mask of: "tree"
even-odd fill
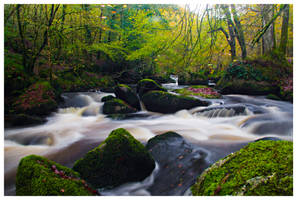
[[[286,55],[286,51],[288,39],[288,30],[289,14],[289,5],[286,5],[285,9],[284,7],[283,16],[282,24],[281,35],[280,45],[279,47],[280,51],[285,55]]]

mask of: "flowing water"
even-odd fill
[[[109,134],[113,130],[119,128],[125,128],[137,139],[145,144],[150,138],[168,131],[173,131],[181,135],[190,143],[197,144],[223,146],[227,153],[232,150],[232,144],[244,143],[265,137],[276,137],[286,140],[292,140],[293,128],[293,105],[287,102],[270,100],[260,96],[256,97],[241,95],[225,95],[223,99],[211,100],[212,104],[207,107],[200,107],[189,110],[182,110],[172,114],[166,114],[154,113],[143,110],[138,113],[133,117],[126,120],[114,120],[107,118],[102,113],[102,105],[101,98],[111,93],[93,92],[80,92],[76,93],[66,93],[62,96],[65,100],[65,102],[58,111],[49,116],[46,124],[23,128],[5,129],[5,139],[4,143],[5,153],[5,195],[15,195],[15,178],[17,166],[20,159],[25,156],[32,154],[41,155],[72,168],[73,163],[87,152],[102,142]],[[101,193],[104,195],[151,195],[146,189],[154,183],[158,169],[157,167],[150,177],[141,182],[135,183],[129,183],[119,187],[111,191],[105,191]],[[218,154],[213,153],[212,157],[218,159],[222,150],[217,150]],[[167,84],[168,88],[174,88],[173,85]]]

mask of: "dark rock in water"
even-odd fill
[[[144,79],[140,81],[137,84],[137,91],[139,95],[140,96],[141,96],[150,91],[156,90],[159,91],[168,91],[153,80],[151,79]]]
[[[23,157],[19,164],[16,177],[16,195],[19,196],[87,196],[94,195],[98,194],[97,191],[90,187],[85,181],[80,179],[78,173],[69,168],[63,166],[55,162],[49,160],[43,157],[35,155]]]
[[[211,118],[214,117],[230,117],[240,115],[246,115],[246,107],[243,105],[219,105],[221,106],[216,106],[203,109],[196,112],[199,116],[200,115],[206,116]]]
[[[17,115],[12,115],[8,116],[8,119],[4,119],[6,123],[6,120],[9,122],[9,125],[14,126],[22,126],[33,125],[37,125],[42,124],[46,122],[46,119],[45,119],[41,117],[35,116],[24,114],[15,114]]]
[[[148,189],[152,195],[183,195],[188,188],[194,183],[196,178],[209,164],[206,159],[207,153],[204,149],[200,148],[196,148],[186,141],[185,141],[183,137],[174,132],[168,132],[161,135],[156,136],[148,141],[147,148],[161,168],[156,176],[156,177],[153,185]]]
[[[139,110],[141,109],[140,104],[138,97],[132,90],[129,86],[122,84],[120,84],[115,87],[115,94],[117,98],[121,99],[131,106]]]
[[[107,117],[115,120],[119,120],[134,119],[139,119],[144,118],[149,119],[147,118],[152,116],[151,115],[147,113],[129,113],[125,114],[111,114],[107,115]]]
[[[124,129],[120,128],[111,132],[104,142],[94,149],[90,151],[81,159],[75,162],[73,169],[81,174],[81,176],[97,188],[110,187],[115,187],[127,182],[132,182],[141,181],[151,174],[155,166],[155,162],[146,148],[129,133]]]
[[[237,196],[293,196],[293,143],[288,141],[279,141],[264,140],[250,143],[239,151],[235,152],[220,160],[204,171],[199,177],[196,182],[191,188],[192,194],[196,196],[210,196],[217,195],[224,196],[228,195]]]
[[[161,91],[152,91],[143,95],[141,99],[145,106],[147,110],[155,112],[164,113],[174,113],[180,110],[185,109],[189,109],[200,106],[205,106],[209,105],[209,102],[200,100],[192,97],[180,96],[172,94],[167,92]]]
[[[259,139],[258,139],[253,142],[255,142],[263,140],[269,140],[274,141],[278,141],[282,140],[282,139],[275,137],[264,137]]]
[[[104,96],[101,100],[101,102],[105,102],[111,100],[115,98],[113,95],[107,95],[109,96]]]
[[[113,99],[108,101],[104,103],[103,108],[103,114],[120,114],[133,113],[138,111],[134,108],[130,106],[122,100],[115,98]]]

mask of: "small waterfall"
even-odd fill
[[[170,78],[174,80],[175,80],[175,85],[178,86],[178,75],[170,75]]]
[[[202,111],[196,113],[196,116],[203,116],[208,118],[225,117],[231,117],[239,115],[247,115],[247,112],[246,108],[243,112],[239,113],[234,110],[235,109],[229,108],[216,108],[218,109],[213,109]]]

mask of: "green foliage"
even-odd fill
[[[90,196],[96,194],[97,192],[88,186],[85,181],[79,178],[79,174],[71,169],[49,160],[43,157],[34,155],[23,157],[19,164],[16,177],[16,195],[19,196]]]
[[[224,77],[230,80],[231,80],[234,78],[240,79],[249,80],[261,81],[266,80],[266,77],[263,77],[262,72],[254,66],[248,63],[240,62],[234,62],[236,63],[231,63],[226,70],[225,75]]]
[[[205,170],[197,180],[196,184],[191,187],[193,195],[240,195],[254,196],[259,195],[263,196],[288,195],[293,195],[293,143],[288,141],[260,141],[251,143],[239,151],[232,154],[214,164],[209,168]]]
[[[129,132],[122,128],[113,130],[105,140],[97,147],[90,151],[81,159],[76,161],[73,168],[74,170],[79,172],[83,178],[84,178],[97,188],[108,187],[114,187],[127,182],[141,181],[151,173],[155,166],[154,160],[144,146],[132,136]]]

